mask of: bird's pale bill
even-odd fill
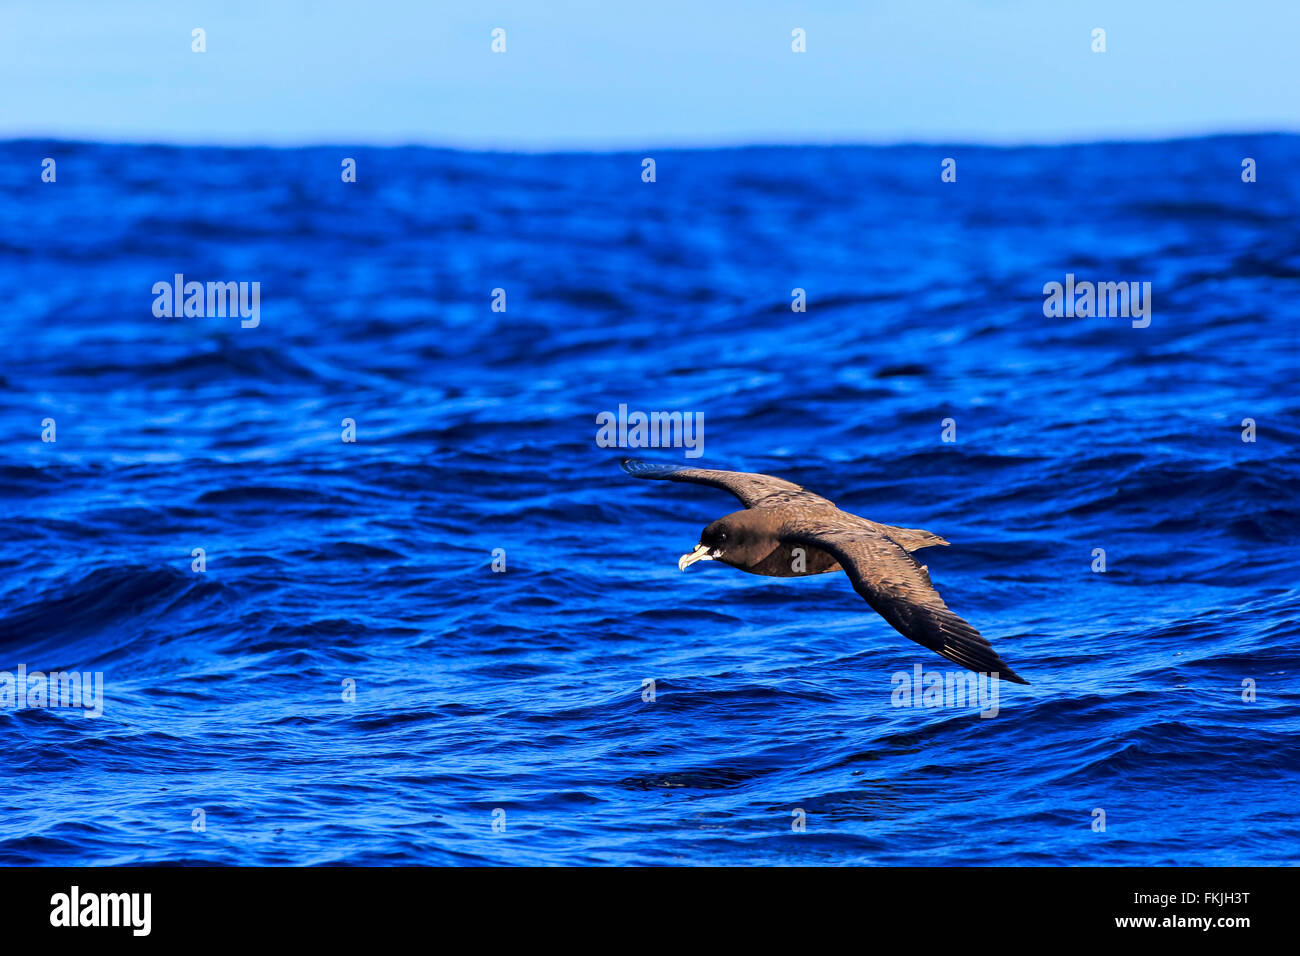
[[[691,553],[681,556],[678,566],[680,571],[685,571],[687,567],[696,562],[702,560],[714,560],[721,552],[712,550],[700,542]]]

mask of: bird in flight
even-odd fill
[[[931,532],[885,525],[842,511],[833,502],[786,480],[769,475],[689,467],[624,458],[622,468],[636,478],[666,480],[714,486],[732,493],[745,508],[712,522],[703,531],[695,550],[679,558],[680,571],[701,560],[717,560],[750,573],[786,578],[844,570],[857,591],[869,605],[900,633],[964,668],[1022,684],[1028,683],[1005,664],[981,633],[947,607],[930,580],[927,567],[914,560],[912,552],[949,542]]]

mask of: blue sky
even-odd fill
[[[1225,131],[1300,130],[1300,0],[1123,0],[929,0],[796,3],[771,0],[532,0],[528,2],[409,0],[283,0],[199,2],[180,0],[9,0],[0,7],[0,135],[143,141],[242,143],[426,143],[478,147],[537,149],[764,143],[963,141],[1006,143],[1143,138]],[[191,53],[191,29],[206,30],[207,53]],[[806,30],[807,53],[791,52],[791,30]],[[491,30],[506,30],[506,53],[491,52]],[[1091,32],[1105,28],[1107,52],[1093,53]]]

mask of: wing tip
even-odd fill
[[[666,477],[684,469],[681,466],[628,457],[622,457],[619,463],[625,472],[633,477],[649,479]]]
[[[969,642],[955,643],[947,641],[938,653],[946,659],[976,673],[1022,685],[1030,685],[1029,681],[1018,674],[1000,658],[996,651],[975,632],[978,643]]]
[[[995,654],[993,661],[981,663],[980,671],[991,677],[1022,685],[1029,685],[1030,682],[1018,674]]]
[[[975,673],[984,675],[991,679],[997,679],[1021,685],[1030,685],[1030,681],[1022,677],[1000,660],[992,663],[981,663],[976,665],[949,657],[946,653],[944,656],[963,667]]]

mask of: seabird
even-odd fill
[[[928,531],[883,525],[840,510],[833,502],[786,480],[768,475],[680,466],[625,458],[621,463],[624,470],[636,478],[678,481],[715,486],[733,494],[745,508],[712,522],[703,531],[695,550],[679,558],[680,571],[701,560],[717,560],[750,573],[787,578],[843,570],[866,602],[901,634],[965,668],[1022,684],[1029,683],[1008,667],[978,631],[948,608],[929,579],[928,568],[912,558],[913,551],[950,542]]]

